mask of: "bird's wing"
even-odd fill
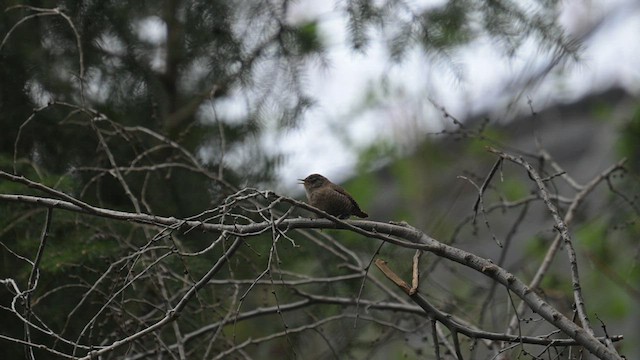
[[[346,190],[341,187],[336,185],[334,188],[336,191],[345,196],[346,196],[356,209],[360,210],[360,207],[350,194],[346,192]]]

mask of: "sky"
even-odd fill
[[[307,92],[315,97],[318,104],[306,112],[299,128],[283,133],[272,131],[262,139],[266,148],[285,154],[285,162],[278,174],[279,192],[294,194],[302,190],[296,181],[312,173],[320,173],[339,183],[353,175],[358,161],[358,152],[374,142],[382,140],[402,145],[407,151],[427,133],[440,130],[445,122],[435,104],[461,120],[477,114],[489,112],[497,118],[507,119],[516,115],[518,107],[507,107],[513,97],[510,85],[547,63],[548,57],[541,53],[533,43],[525,45],[514,58],[504,58],[490,39],[481,38],[454,53],[454,66],[425,57],[420,50],[413,51],[401,64],[392,64],[378,34],[364,55],[355,53],[347,46],[345,20],[336,9],[342,2],[304,0],[294,4],[290,16],[293,23],[313,19],[318,20],[323,40],[327,47],[328,68],[311,63],[307,70]],[[565,66],[560,73],[553,73],[523,94],[523,102],[530,98],[537,110],[558,102],[570,102],[592,92],[602,91],[613,86],[621,86],[631,93],[640,94],[640,2],[636,0],[565,0],[559,21],[571,35],[585,38],[580,62]],[[592,28],[594,24],[599,24],[594,32],[585,36],[585,30]],[[371,97],[376,100],[371,107]]]

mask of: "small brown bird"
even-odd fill
[[[313,174],[303,179],[299,179],[304,186],[307,197],[310,205],[315,207],[341,219],[349,218],[352,215],[362,218],[368,217],[368,214],[362,211],[357,203],[347,191],[340,186],[333,183],[322,175],[317,174]]]

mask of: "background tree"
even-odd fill
[[[529,340],[499,329],[481,333],[463,319],[448,320],[442,309],[435,312],[424,299],[406,298],[370,266],[373,256],[391,246],[372,243],[359,253],[351,249],[354,240],[340,232],[307,230],[311,228],[345,227],[359,235],[388,242],[409,260],[417,248],[430,251],[486,274],[487,263],[451,248],[441,249],[428,238],[412,240],[410,226],[388,225],[391,236],[376,235],[377,224],[285,219],[304,205],[256,188],[267,189],[281,158],[276,151],[266,151],[257,139],[264,130],[293,128],[314,99],[304,91],[304,66],[313,61],[323,62],[324,45],[314,22],[290,23],[288,1],[170,1],[161,2],[48,2],[8,6],[0,19],[0,101],[3,130],[0,136],[2,218],[0,222],[3,321],[0,325],[4,357],[57,358],[87,358],[94,352],[108,358],[166,356],[181,358],[365,356],[408,351],[401,338],[420,335],[408,342],[425,354],[427,346],[462,357],[458,333],[483,342],[482,354],[530,351],[568,353],[568,344],[579,344],[596,353],[616,358],[612,345],[605,349],[590,337],[550,343],[535,333]],[[525,12],[512,2],[450,1],[441,7],[419,9],[402,2],[351,1],[339,9],[348,15],[353,50],[366,51],[370,29],[380,29],[389,35],[389,48],[398,60],[410,46],[421,46],[428,54],[447,60],[449,50],[483,33],[491,34],[511,52],[533,33],[542,46],[562,59],[575,53],[575,45],[552,20],[553,6]],[[498,270],[488,275],[528,301],[529,308],[543,301],[508,282],[508,275]],[[547,326],[567,330],[571,325],[561,318]],[[497,157],[525,165],[500,152]],[[621,169],[614,165],[600,180]],[[429,336],[432,346],[419,340]],[[541,196],[549,191],[535,187]],[[494,314],[495,321],[508,314]],[[511,342],[521,345],[510,351]]]

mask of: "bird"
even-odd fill
[[[315,207],[341,219],[346,219],[353,215],[362,218],[367,218],[368,214],[362,211],[357,203],[349,193],[345,189],[338,185],[333,183],[325,177],[319,174],[312,174],[303,179],[298,179],[304,186],[309,204]]]

